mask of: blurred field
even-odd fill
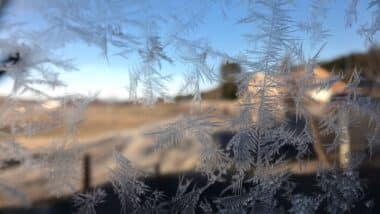
[[[152,107],[130,104],[107,103],[99,102],[91,103],[87,108],[84,115],[84,119],[77,130],[76,135],[80,140],[87,141],[90,139],[96,139],[104,136],[117,135],[131,129],[135,129],[144,126],[173,119],[181,115],[189,115],[191,108],[191,101],[181,101],[176,103],[159,103]],[[63,136],[63,128],[58,128],[47,132],[43,132],[36,135],[24,136],[18,136],[17,141],[30,148],[44,144],[45,144],[52,139]],[[236,111],[237,103],[234,101],[204,101],[203,108],[213,108],[219,114],[223,112],[227,114],[232,114]],[[44,121],[44,116],[42,113],[37,120]]]
[[[84,119],[78,129],[77,134],[78,140],[71,149],[78,152],[78,159],[72,160],[64,160],[74,168],[78,169],[78,177],[75,181],[74,190],[64,192],[63,196],[69,196],[74,192],[81,191],[85,188],[83,184],[84,176],[84,157],[88,156],[91,160],[90,169],[90,183],[91,187],[102,185],[109,181],[109,169],[113,167],[112,151],[116,150],[122,152],[133,164],[147,173],[150,178],[157,178],[171,174],[178,174],[192,172],[196,172],[201,146],[190,139],[186,142],[175,148],[166,149],[162,151],[155,151],[154,138],[146,134],[176,119],[181,114],[190,115],[191,101],[180,101],[175,104],[158,104],[153,107],[144,107],[139,105],[125,104],[115,104],[96,102],[90,104],[84,113]],[[0,181],[4,181],[8,185],[22,191],[33,204],[54,199],[55,195],[51,190],[49,181],[45,176],[50,168],[42,168],[30,166],[23,164],[16,164],[0,171]],[[35,136],[16,136],[15,140],[23,147],[29,149],[36,159],[46,151],[54,148],[53,140],[62,137],[63,129],[54,129]],[[286,170],[293,172],[300,176],[313,174],[321,166],[313,155],[309,159],[302,162],[290,162],[271,169],[280,172]],[[209,108],[214,108],[216,117],[223,121],[236,114],[238,105],[236,101],[205,100],[202,105],[204,109]],[[226,127],[221,127],[213,133],[215,141],[225,145],[233,133],[226,133]],[[11,200],[5,195],[0,195],[0,207],[19,206],[21,201],[16,199]],[[363,130],[354,127],[350,130],[352,143],[363,141]],[[33,119],[43,123],[47,121],[46,113],[28,115]],[[380,162],[376,160],[377,156],[372,159],[372,165],[378,167]],[[366,128],[359,124],[357,127]]]
[[[78,151],[78,160],[72,160],[72,166],[80,171],[74,186],[74,191],[80,191],[83,187],[83,161],[85,154],[91,158],[90,173],[91,180],[90,185],[95,186],[107,183],[109,170],[113,165],[112,153],[115,149],[121,152],[139,168],[151,174],[163,174],[196,170],[200,145],[190,141],[179,147],[158,152],[154,150],[154,138],[146,134],[173,120],[182,114],[189,115],[191,106],[190,101],[182,101],[175,104],[166,104],[160,103],[153,107],[147,107],[129,104],[113,104],[96,102],[89,105],[85,112],[84,118],[76,134],[78,141],[71,148],[73,152]],[[50,168],[28,166],[27,164],[16,164],[0,171],[0,180],[20,190],[33,202],[49,199],[56,196],[49,189],[49,182],[45,176]],[[15,141],[24,148],[28,148],[34,158],[48,151],[55,149],[53,141],[62,137],[63,129],[54,129],[38,135],[30,136],[16,136]],[[202,108],[214,108],[216,116],[223,120],[233,115],[238,104],[233,101],[205,101]],[[10,200],[6,197],[0,197],[0,207],[9,206],[20,204],[20,200]],[[47,118],[45,114],[28,115],[43,123]],[[73,191],[66,191],[63,195],[71,195]]]

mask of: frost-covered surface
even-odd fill
[[[181,10],[176,14],[166,14],[153,6],[150,1],[86,0],[71,1],[19,1],[14,5],[9,1],[2,1],[0,44],[0,72],[13,80],[12,90],[0,105],[0,129],[3,166],[7,160],[19,161],[27,170],[44,169],[50,192],[58,196],[75,190],[75,184],[80,179],[79,158],[81,153],[76,134],[77,127],[84,119],[83,112],[96,95],[67,94],[59,97],[50,96],[49,90],[68,87],[59,78],[60,73],[77,70],[73,59],[62,59],[57,52],[67,45],[82,42],[99,49],[106,61],[111,57],[134,58],[134,66],[130,68],[127,92],[134,103],[152,106],[160,100],[173,102],[167,90],[171,80],[162,69],[163,64],[183,63],[190,69],[185,72],[185,84],[181,92],[190,92],[193,96],[193,106],[189,115],[147,133],[156,144],[155,149],[162,151],[187,143],[190,138],[198,144],[200,159],[198,169],[207,180],[206,184],[193,184],[189,180],[181,179],[176,192],[172,197],[145,184],[142,179],[147,174],[137,169],[131,161],[119,151],[114,152],[114,165],[109,167],[110,181],[120,201],[122,213],[194,213],[202,211],[206,213],[278,213],[282,212],[301,213],[313,213],[318,210],[333,213],[349,212],[358,203],[370,204],[362,201],[366,192],[358,173],[362,161],[372,158],[380,142],[380,107],[378,101],[367,96],[358,89],[361,77],[355,70],[347,82],[340,81],[340,76],[317,77],[318,57],[325,45],[326,38],[335,31],[323,28],[329,1],[310,1],[310,16],[298,21],[292,14],[295,1],[283,0],[263,0],[241,1],[247,12],[240,17],[238,24],[248,25],[255,29],[247,33],[248,45],[243,55],[235,56],[211,46],[204,38],[194,38],[193,33],[202,22],[202,12]],[[220,122],[211,111],[202,107],[201,84],[219,81],[215,71],[210,62],[210,58],[233,61],[241,65],[244,71],[235,77],[238,88],[240,111],[234,119]],[[320,170],[316,173],[317,189],[309,194],[296,192],[297,183],[291,181],[292,172],[273,170],[290,162],[298,161],[301,166],[310,153],[309,144],[313,146],[321,163]],[[51,140],[52,148],[43,152],[37,158],[15,141],[15,137],[21,135],[31,136],[57,127],[63,130],[62,137]],[[106,193],[100,189],[87,193],[79,193],[74,198],[74,204],[80,212],[95,213],[98,206],[105,202]],[[370,45],[380,29],[380,1],[372,0],[367,5],[373,12],[370,22],[362,24],[358,31]],[[366,121],[367,130],[362,137],[361,153],[357,154],[354,150],[340,151],[341,145],[350,145],[350,129]],[[0,195],[22,202],[26,206],[31,205],[20,189],[13,188],[3,179],[0,183]],[[44,22],[36,29],[27,26],[9,17],[21,15],[25,10],[38,15]],[[236,133],[224,147],[212,141],[212,131],[222,125]],[[57,104],[57,108],[50,109],[38,102],[25,105],[16,97],[25,93],[30,93],[37,97]],[[359,1],[352,0],[341,10],[346,10],[347,26],[351,27],[357,19],[356,7]],[[221,7],[223,13],[228,16],[226,8],[235,6],[233,1],[198,1],[191,3],[212,7]],[[205,192],[220,182],[228,183],[218,198],[207,198]],[[31,118],[27,120],[18,119],[42,111],[49,124],[44,124]],[[313,100],[311,94],[320,93],[327,90],[330,95],[321,100]],[[305,41],[309,42],[314,55],[308,58],[303,50]],[[289,157],[283,149],[291,147],[296,151],[294,157]],[[328,160],[327,153],[339,154],[344,158]],[[322,142],[323,136],[333,136],[331,142]],[[286,115],[293,112],[294,120],[289,121]],[[335,90],[338,82],[343,85],[343,90]],[[291,128],[290,122],[295,122],[297,128]],[[304,34],[305,40],[299,39],[300,34]],[[310,107],[321,106],[317,110]],[[292,70],[299,70],[299,75]]]

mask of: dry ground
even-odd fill
[[[74,186],[74,191],[81,191],[83,187],[83,158],[85,154],[91,156],[91,186],[97,186],[103,184],[109,180],[109,170],[113,165],[112,153],[115,149],[121,152],[138,167],[152,175],[194,171],[197,167],[200,144],[190,141],[177,148],[169,149],[159,152],[154,149],[154,138],[145,134],[171,121],[181,114],[189,114],[191,103],[183,101],[175,104],[158,104],[151,108],[137,105],[123,104],[112,104],[96,103],[90,104],[84,114],[85,119],[80,126],[77,133],[78,141],[74,146],[80,149],[80,159],[74,163],[80,170],[79,177]],[[54,193],[50,191],[48,182],[44,176],[48,173],[46,168],[29,168],[25,166],[16,166],[5,170],[0,171],[0,181],[20,190],[33,202],[48,199],[54,197]],[[36,154],[40,153],[43,147],[45,150],[50,141],[61,136],[63,131],[58,129],[35,136],[17,136],[16,141]],[[203,108],[211,107],[216,109],[216,114],[222,120],[236,113],[238,103],[231,101],[204,101]],[[294,163],[285,165],[275,170],[282,170],[287,169],[296,173],[313,173],[319,166],[317,161],[309,160],[302,164]],[[20,204],[18,200],[11,200],[0,191],[0,207]],[[65,195],[70,195],[73,191],[67,191]],[[351,140],[361,140],[355,137]]]
[[[158,152],[154,150],[154,138],[145,134],[173,120],[181,114],[189,114],[191,106],[190,102],[183,101],[175,104],[158,104],[153,107],[146,107],[128,104],[116,104],[94,103],[89,105],[84,115],[85,119],[81,124],[77,132],[78,141],[74,146],[80,150],[80,159],[73,164],[79,166],[80,174],[74,185],[74,191],[81,191],[83,184],[83,158],[85,154],[91,156],[91,186],[100,185],[108,181],[109,170],[113,165],[112,153],[115,149],[120,151],[138,167],[149,173],[172,173],[180,171],[189,171],[194,170],[197,164],[200,145],[190,142],[179,148],[165,150],[165,152]],[[21,190],[32,202],[47,199],[54,197],[54,192],[50,191],[49,184],[44,175],[48,174],[47,168],[43,168],[16,165],[7,169],[0,171],[0,180],[11,186]],[[40,154],[47,149],[53,149],[51,141],[61,137],[63,133],[63,129],[54,130],[33,136],[16,136],[16,142],[28,149],[35,155]],[[234,110],[236,103],[227,101],[207,101],[203,103],[203,108],[215,108],[215,114],[221,117],[228,117]],[[0,195],[0,207],[20,204],[20,200],[9,200],[9,195]],[[72,194],[72,191],[65,191],[63,195]],[[41,122],[46,116],[41,114]],[[34,119],[39,119],[35,114]]]
[[[189,115],[191,106],[190,101],[183,101],[178,103],[159,103],[152,107],[129,104],[118,104],[96,103],[90,104],[85,111],[84,120],[80,125],[75,136],[82,140],[94,139],[105,136],[120,134],[128,130],[172,119],[177,117],[182,114]],[[18,136],[18,142],[27,142],[26,147],[33,147],[37,144],[43,144],[52,139],[63,135],[63,129],[54,129],[54,130],[36,135],[28,136]],[[232,113],[236,110],[237,103],[233,101],[204,101],[203,108],[215,108],[217,113]]]

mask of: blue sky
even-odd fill
[[[77,92],[85,94],[99,92],[99,97],[106,99],[126,99],[128,95],[126,88],[128,84],[128,70],[137,65],[133,59],[125,60],[119,57],[110,57],[108,61],[104,58],[101,51],[95,47],[91,47],[81,42],[74,42],[59,52],[66,57],[75,59],[75,63],[79,71],[64,73],[60,77],[70,86],[66,89],[58,90],[54,93],[59,94],[65,92]],[[177,10],[184,13],[189,11],[200,12],[205,14],[200,25],[190,33],[193,38],[205,37],[212,47],[230,54],[235,55],[242,53],[247,49],[248,45],[243,35],[246,33],[254,33],[255,29],[254,25],[237,24],[237,20],[246,14],[246,8],[240,5],[229,6],[225,8],[225,14],[223,13],[222,6],[218,4],[199,4],[200,1],[187,1],[187,5],[181,5],[175,1],[163,1],[152,1],[152,7],[161,10],[165,13],[173,10]],[[358,10],[358,22],[350,28],[345,28],[345,18],[346,0],[335,0],[328,4],[327,16],[324,22],[324,28],[330,31],[330,36],[326,40],[326,45],[320,55],[320,59],[324,60],[354,52],[364,52],[367,48],[363,39],[356,32],[359,25],[370,21],[371,16],[367,9],[367,1],[359,1]],[[165,64],[162,68],[164,73],[172,75],[172,80],[168,86],[170,93],[175,94],[179,89],[182,83],[183,73],[188,69],[187,65],[182,64],[177,62],[173,65]],[[309,1],[295,1],[295,9],[293,13],[295,20],[305,20],[308,16]],[[6,93],[11,83],[3,84],[0,88],[0,93]],[[305,51],[307,55],[312,56],[315,50],[308,50],[308,45],[305,40]],[[216,83],[202,86],[205,90],[216,86]],[[28,20],[33,24],[39,23],[38,19],[33,18]],[[217,70],[220,61],[211,62]],[[170,31],[164,24],[161,30],[165,31]],[[175,54],[171,49],[168,54]],[[17,13],[22,14],[26,17],[25,13]],[[17,17],[21,19],[25,17]]]

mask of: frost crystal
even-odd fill
[[[96,189],[91,192],[87,193],[80,193],[76,194],[73,198],[74,203],[73,201],[75,207],[78,207],[78,213],[89,214],[96,214],[96,207],[100,205],[98,204],[104,203],[104,198],[105,200],[106,195],[105,191],[101,189]]]

